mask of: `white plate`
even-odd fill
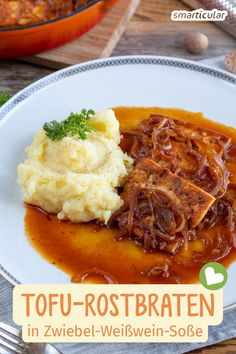
[[[61,271],[46,262],[29,244],[24,234],[24,210],[20,188],[16,182],[17,177],[16,170],[18,163],[25,159],[24,149],[30,143],[35,132],[46,121],[62,119],[72,111],[78,111],[84,107],[98,109],[116,106],[156,106],[181,108],[192,111],[202,111],[205,116],[228,125],[236,127],[235,111],[236,89],[236,79],[233,75],[185,60],[160,57],[135,56],[115,58],[100,60],[68,68],[55,73],[39,81],[23,90],[10,100],[0,111],[0,189],[1,193],[0,204],[0,269],[3,275],[13,283],[69,283],[69,277]],[[228,269],[229,279],[225,289],[224,305],[227,307],[236,304],[235,282],[236,278],[236,262]]]

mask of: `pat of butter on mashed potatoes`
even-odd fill
[[[117,192],[117,187],[122,186],[132,164],[132,159],[123,153],[119,145],[121,138],[119,128],[119,124],[112,110],[102,110],[91,117],[90,123],[95,129],[94,131],[87,133],[87,140],[81,140],[77,135],[72,137],[68,136],[58,141],[54,141],[47,137],[43,129],[39,129],[34,138],[32,143],[27,149],[28,157],[26,161],[18,166],[18,180],[23,189],[24,199],[25,202],[39,207],[48,212],[57,214],[57,217],[62,220],[70,220],[73,222],[86,222],[95,219],[107,223],[112,213],[122,206],[122,201]]]

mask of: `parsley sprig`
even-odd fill
[[[3,91],[0,95],[0,107],[4,105],[11,97],[9,93],[7,91]]]
[[[89,125],[89,121],[95,113],[92,109],[88,110],[84,109],[79,113],[71,113],[68,118],[60,122],[54,120],[50,122],[45,123],[43,126],[45,133],[51,140],[60,140],[67,136],[72,136],[79,135],[80,139],[85,140],[88,132],[90,132],[95,129]]]

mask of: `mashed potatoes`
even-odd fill
[[[46,136],[44,130],[40,129],[36,134],[30,147],[27,148],[28,155],[28,159],[23,163],[18,166],[18,180],[23,189],[24,201],[27,203],[38,206],[47,212],[56,213],[59,219],[68,219],[74,222],[86,222],[95,219],[107,223],[112,213],[122,205],[122,201],[117,192],[116,188],[122,185],[130,167],[132,166],[132,161],[127,155],[123,153],[119,146],[120,139],[119,124],[112,110],[105,110],[94,114],[89,123],[96,129],[87,134],[87,140],[81,140],[78,136],[66,137],[58,141],[53,141]]]

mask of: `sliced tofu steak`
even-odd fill
[[[186,180],[172,173],[169,169],[165,168],[149,159],[142,159],[130,173],[121,196],[125,203],[120,210],[113,215],[112,222],[116,221],[121,229],[123,237],[129,237],[134,238],[137,242],[142,243],[147,251],[151,251],[159,249],[172,253],[176,252],[183,242],[183,238],[182,233],[197,226],[202,220],[216,199],[208,193]]]

